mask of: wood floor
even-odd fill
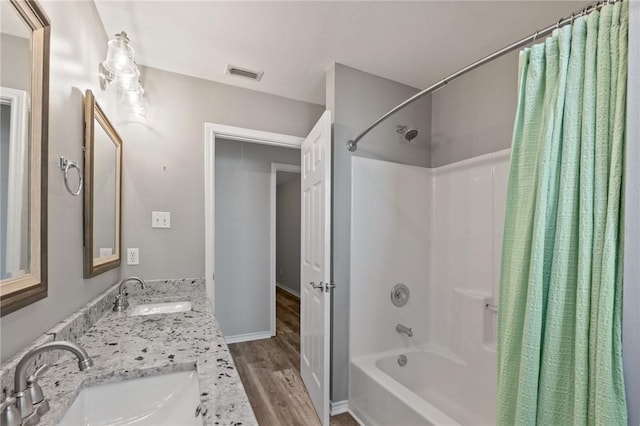
[[[299,299],[277,287],[276,298],[276,336],[272,338],[228,345],[258,422],[262,426],[282,426],[295,425],[306,426],[321,425],[300,375],[300,306]],[[356,426],[357,422],[347,413],[331,417],[331,425],[342,426]]]

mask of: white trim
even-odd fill
[[[300,298],[300,293],[283,285],[283,284],[276,282],[276,287],[279,288],[295,297]]]
[[[267,132],[212,123],[205,123],[204,169],[205,225],[205,278],[207,294],[215,313],[215,282],[214,278],[215,266],[215,160],[215,138],[222,138],[230,140],[262,144],[299,149],[304,139],[296,136]]]
[[[270,301],[270,329],[273,337],[276,335],[276,292],[275,288],[277,283],[276,278],[276,203],[277,181],[277,171],[290,172],[294,172],[301,173],[301,167],[296,165],[277,163],[271,163],[271,170],[270,195]]]
[[[10,134],[7,206],[6,255],[6,265],[5,270],[16,276],[22,275],[25,271],[20,269],[22,246],[22,216],[23,198],[29,194],[28,182],[25,182],[25,170],[28,170],[28,112],[29,108],[28,97],[25,91],[0,86],[0,104],[11,106],[11,113],[9,127]]]
[[[205,123],[205,127],[206,131],[215,134],[215,137],[237,141],[295,148],[299,149],[304,139],[296,136],[280,134],[262,131],[210,123]]]
[[[333,416],[345,413],[349,411],[348,402],[348,400],[344,400],[342,401],[338,401],[336,402],[330,401],[330,415]]]
[[[231,344],[257,340],[267,339],[272,337],[270,331],[265,331],[267,332],[249,333],[231,336],[225,336],[224,338],[227,345]]]
[[[366,426],[366,423],[361,420],[353,411],[349,410],[348,411],[351,416],[358,424],[362,426]]]

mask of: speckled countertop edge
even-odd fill
[[[50,409],[40,420],[40,425],[54,425],[59,423],[82,389],[94,385],[165,373],[196,369],[198,376],[201,395],[203,425],[258,425],[228,348],[220,331],[205,293],[203,279],[188,280],[170,280],[151,282],[147,290],[129,289],[131,307],[141,303],[188,300],[192,302],[192,311],[170,314],[129,317],[128,312],[116,313],[108,311],[80,339],[79,343],[94,360],[94,368],[84,372],[78,371],[77,360],[66,355],[59,359],[40,382],[45,395],[49,399]]]
[[[54,340],[65,340],[77,343],[80,338],[112,307],[119,284],[114,284],[98,296],[56,325],[28,346],[19,352],[0,366],[0,385],[2,389],[2,401],[8,395],[13,393],[14,377],[15,368],[26,353],[37,347]],[[35,367],[44,364],[53,365],[63,354],[59,351],[49,351],[40,354],[29,362],[27,367],[29,371],[33,371]]]

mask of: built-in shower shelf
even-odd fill
[[[463,288],[454,288],[453,291],[460,294],[480,301],[484,301],[487,299],[492,299],[492,295],[488,293],[471,290]]]

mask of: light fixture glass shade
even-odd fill
[[[140,73],[138,69],[134,64],[133,72],[123,73],[116,73],[113,75],[112,82],[116,89],[123,92],[136,91],[136,87],[140,85],[139,81]]]
[[[123,91],[128,90],[135,85],[138,81],[140,74],[134,60],[135,52],[129,43],[129,39],[124,31],[115,35],[109,42],[106,60],[102,62],[100,72],[102,77],[101,84],[105,89],[108,84],[114,84],[117,89]]]
[[[122,102],[126,107],[128,111],[135,114],[144,115],[145,108],[144,99],[144,90],[141,83],[138,81],[128,90],[122,92]]]
[[[114,38],[108,42],[108,50],[106,59],[103,63],[103,65],[107,71],[115,75],[129,75],[134,76],[136,73],[136,68],[134,60],[135,54],[134,49],[130,46],[128,37],[123,30],[121,33],[115,34]]]
[[[127,104],[132,106],[137,105],[143,105],[144,101],[144,90],[141,83],[137,81],[127,90],[122,92],[123,96],[123,102],[127,103]]]

